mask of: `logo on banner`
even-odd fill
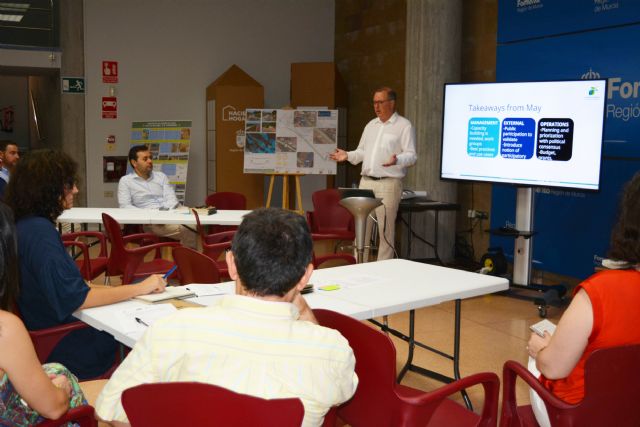
[[[222,108],[222,121],[238,121],[240,122],[245,120],[246,114],[244,110],[238,111],[234,106],[228,105]]]
[[[637,102],[640,94],[640,81],[629,81],[625,80],[621,77],[609,77],[607,84],[607,98],[606,113],[607,119],[618,119],[627,122],[630,120],[640,118],[640,104]],[[601,78],[600,73],[589,68],[589,70],[580,77],[583,79],[596,79]]]
[[[583,74],[582,73],[581,79],[600,79],[600,75],[599,73],[594,71],[590,68],[589,71]]]
[[[519,12],[525,12],[541,8],[544,6],[542,0],[516,0],[516,10]]]
[[[617,9],[619,8],[619,1],[617,0],[594,0],[594,13],[599,13]]]

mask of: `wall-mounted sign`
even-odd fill
[[[85,94],[85,79],[82,77],[62,77],[62,93],[79,94]]]
[[[102,119],[113,119],[117,118],[117,97],[102,97]]]
[[[102,79],[103,83],[118,83],[118,61],[102,61]]]
[[[118,183],[120,178],[126,174],[128,161],[128,156],[103,156],[103,183]]]
[[[106,139],[106,151],[110,152],[115,151],[115,146],[116,139],[115,135],[108,135]]]

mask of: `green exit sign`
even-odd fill
[[[85,93],[85,79],[82,77],[62,77],[62,93],[83,94]]]

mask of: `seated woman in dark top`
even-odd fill
[[[74,262],[67,252],[55,227],[55,221],[64,209],[72,208],[74,197],[78,191],[76,184],[77,163],[63,152],[48,149],[29,152],[17,165],[6,189],[5,200],[13,209],[17,227],[20,274],[20,287],[18,305],[27,328],[33,330],[56,326],[74,321],[72,314],[75,310],[115,303],[140,295],[163,291],[167,282],[159,275],[154,275],[133,286],[121,286],[110,288],[88,286]],[[73,332],[64,338],[54,350],[48,361],[62,363],[81,379],[93,378],[102,375],[114,362],[116,343],[110,335],[91,328]]]
[[[69,408],[69,397],[71,393],[71,384],[65,374],[48,377],[38,360],[30,338],[20,319],[8,311],[12,307],[18,287],[18,273],[15,232],[11,210],[0,201],[0,350],[0,412],[0,425],[26,425],[38,417],[34,410],[45,417],[57,419]],[[20,399],[24,400],[25,404],[21,403]]]

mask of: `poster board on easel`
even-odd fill
[[[337,166],[335,162],[328,157],[337,148],[338,124],[338,111],[323,109],[301,109],[295,110],[273,109],[247,109],[245,124],[244,173],[322,175],[335,175]]]
[[[276,175],[282,177],[282,208],[289,209],[288,199],[289,177],[293,176],[295,180],[296,211],[303,212],[300,182],[300,175],[336,175],[336,163],[329,158],[330,153],[336,150],[338,139],[338,110],[304,108],[306,109],[247,109],[245,118],[244,172],[248,174],[260,173],[269,175],[270,179],[266,206],[270,207]]]

